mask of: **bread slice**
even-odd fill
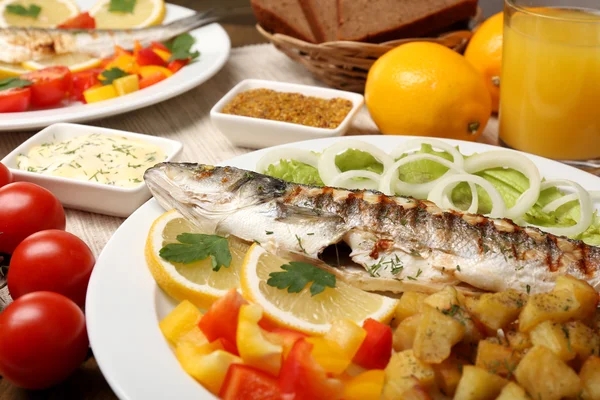
[[[337,0],[339,22],[337,38],[341,40],[362,41],[376,43],[403,38],[420,37],[433,32],[437,32],[459,21],[465,20],[475,15],[477,8],[477,0]]]
[[[337,0],[299,0],[300,4],[309,23],[313,33],[318,42],[334,41],[337,39],[338,19]]]
[[[312,31],[298,0],[251,0],[251,5],[258,22],[262,27],[268,31],[288,35],[306,41],[314,43],[317,41]]]

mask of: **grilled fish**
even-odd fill
[[[270,251],[278,253],[293,253],[315,260],[329,246],[344,242],[350,247],[353,266],[329,264],[340,278],[365,290],[399,292],[411,289],[434,291],[450,284],[469,290],[496,291],[512,289],[534,293],[551,290],[557,276],[567,274],[586,280],[598,291],[600,287],[600,247],[589,246],[582,242],[548,234],[534,228],[523,228],[506,219],[492,219],[479,215],[442,210],[433,203],[400,196],[386,196],[378,192],[298,185],[264,175],[231,167],[222,167],[185,163],[161,163],[145,172],[145,181],[153,195],[165,209],[175,209],[200,227],[204,232],[235,236],[250,241],[258,241]]]
[[[66,53],[82,53],[101,58],[107,57],[113,54],[115,44],[124,48],[133,48],[136,40],[145,46],[154,41],[161,42],[193,29],[215,21],[219,18],[214,12],[208,11],[177,20],[169,24],[140,29],[116,30],[101,30],[97,29],[89,30],[46,29],[32,28],[0,28],[0,61],[8,63],[19,63],[29,61],[35,61]]]

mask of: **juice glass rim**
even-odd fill
[[[534,10],[538,7],[530,7],[518,4],[519,0],[505,0],[505,4],[515,10],[523,13],[532,16],[548,19],[550,20],[565,21],[588,24],[600,24],[600,8],[593,11],[598,11],[598,19],[591,19],[571,17],[562,17],[550,15],[536,11]],[[569,6],[566,3],[565,6]]]

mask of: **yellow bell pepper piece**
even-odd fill
[[[324,336],[324,338],[335,342],[344,350],[348,358],[353,359],[363,342],[367,334],[365,330],[354,322],[348,319],[333,320],[333,322],[329,331]]]
[[[236,340],[239,353],[245,364],[250,365],[267,372],[278,377],[282,362],[283,347],[267,340],[263,332],[258,323],[262,318],[263,312],[261,307],[255,304],[248,304],[242,306],[239,313],[238,326]]]
[[[384,386],[385,374],[384,370],[369,370],[357,376],[346,382],[343,396],[344,400],[379,400]]]
[[[119,96],[122,96],[126,94],[134,92],[139,90],[139,79],[137,74],[131,74],[133,75],[128,75],[114,80],[112,83],[116,90]]]
[[[150,65],[146,65],[148,66],[143,66],[139,67],[139,69],[137,73],[143,78],[145,78],[157,72],[159,72],[163,73],[166,77],[170,77],[174,73],[167,68],[160,66]]]
[[[197,328],[197,324],[202,315],[198,308],[189,301],[185,299],[158,324],[163,334],[174,346],[180,339],[194,328]]]
[[[168,62],[172,54],[170,52],[159,49],[153,49],[154,53],[156,53],[164,62]]]
[[[109,70],[113,68],[118,68],[130,74],[137,74],[140,68],[136,60],[135,56],[127,54],[122,55],[118,56],[112,61],[106,65],[105,70]],[[101,81],[103,78],[101,75],[99,78]]]
[[[352,361],[352,358],[348,356],[345,350],[336,342],[326,339],[323,337],[311,337],[306,339],[306,341],[314,345],[311,353],[316,362],[328,373],[336,374],[340,374],[346,370],[350,365]]]
[[[87,90],[83,92],[84,97],[87,103],[93,103],[106,100],[117,97],[117,93],[115,89],[112,85],[108,85],[99,87],[87,89]]]

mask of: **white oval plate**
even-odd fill
[[[153,198],[140,208],[124,222],[111,239],[98,259],[88,289],[86,307],[88,334],[97,361],[110,386],[121,399],[133,400],[144,399],[214,399],[213,395],[183,371],[159,329],[158,323],[177,303],[158,288],[147,268],[144,256],[144,247],[148,231],[153,221],[165,212]],[[528,154],[546,178],[564,178],[574,180],[589,190],[600,190],[600,179],[590,174],[551,160]],[[415,138],[407,136],[359,136],[352,138],[369,142],[383,149],[390,150],[407,140]],[[254,171],[257,162],[270,147],[237,157],[222,164]],[[340,140],[348,140],[348,137],[313,140],[278,146],[300,148],[319,151]],[[500,149],[494,146],[451,140],[446,141],[453,145],[459,145],[462,152],[468,154]],[[188,160],[198,162],[203,160]]]
[[[229,37],[225,31],[219,24],[214,23],[189,32],[197,40],[193,50],[198,50],[201,54],[195,61],[163,81],[143,90],[113,99],[91,104],[74,103],[65,107],[17,113],[0,114],[0,131],[15,131],[42,128],[58,122],[82,122],[120,114],[155,104],[181,94],[205,82],[217,73],[223,66],[228,58],[231,46]],[[167,4],[165,23],[191,15],[195,11],[177,5]],[[77,0],[82,11],[89,10],[96,0]]]

